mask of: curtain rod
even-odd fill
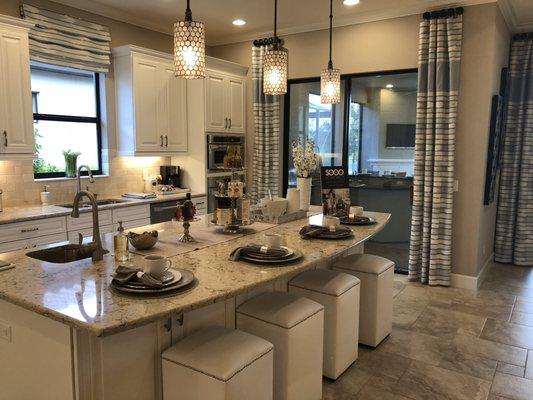
[[[257,39],[253,41],[253,45],[257,47],[258,47],[266,45],[271,45],[275,43],[276,38],[272,37],[268,38]],[[283,41],[282,39],[278,37],[277,39],[277,43],[281,45],[283,45]]]
[[[458,8],[453,8],[438,10],[423,13],[423,18],[426,20],[434,19],[451,17],[455,17],[464,13],[464,8],[462,7],[456,7]]]
[[[513,40],[516,41],[533,39],[533,32],[528,32],[530,33],[520,33],[513,35]]]

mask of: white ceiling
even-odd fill
[[[208,46],[241,41],[270,36],[272,33],[274,0],[190,0],[194,19],[205,22],[206,26]],[[186,0],[52,0],[54,1],[118,20],[166,33],[171,33],[173,23],[178,19],[183,19]],[[450,6],[467,5],[495,2],[495,0],[361,0],[359,5],[350,7],[344,6],[341,0],[334,0],[334,26],[340,26],[416,14],[429,10]],[[279,35],[323,29],[328,27],[329,2],[325,0],[279,0],[278,19]],[[500,0],[507,20],[521,30],[529,29],[528,24],[533,23],[533,0]],[[246,19],[247,24],[241,27],[235,27],[230,22],[236,18]]]

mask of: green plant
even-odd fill
[[[35,144],[35,150],[36,158],[33,162],[33,167],[34,173],[47,173],[60,172],[59,168],[51,164],[46,162],[45,160],[40,157],[40,151],[42,150],[42,146],[40,143],[40,139],[42,139],[42,135],[41,135],[36,127],[34,128]]]
[[[77,172],[77,159],[81,153],[79,152],[75,152],[71,150],[65,150],[62,152],[65,159],[65,175],[68,177],[75,177]]]

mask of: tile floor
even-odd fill
[[[433,288],[406,281],[406,276],[395,275],[393,332],[375,351],[360,346],[359,360],[336,381],[324,380],[324,400],[331,400],[456,400],[533,400],[533,268],[492,264],[483,285],[477,292],[460,289],[439,287]]]

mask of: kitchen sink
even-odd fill
[[[83,246],[70,244],[68,245],[58,246],[30,252],[26,254],[28,257],[47,262],[61,264],[82,260],[87,258],[91,258],[94,248],[84,245]],[[108,251],[104,249],[104,254],[108,253]]]
[[[99,207],[109,205],[120,204],[128,202],[127,200],[115,199],[103,199],[101,200],[97,200],[96,202]],[[84,209],[91,208],[91,204],[87,202],[88,203],[81,203],[80,205],[80,209]],[[72,204],[61,204],[63,205],[58,205],[58,207],[66,208],[70,209],[74,208]]]

